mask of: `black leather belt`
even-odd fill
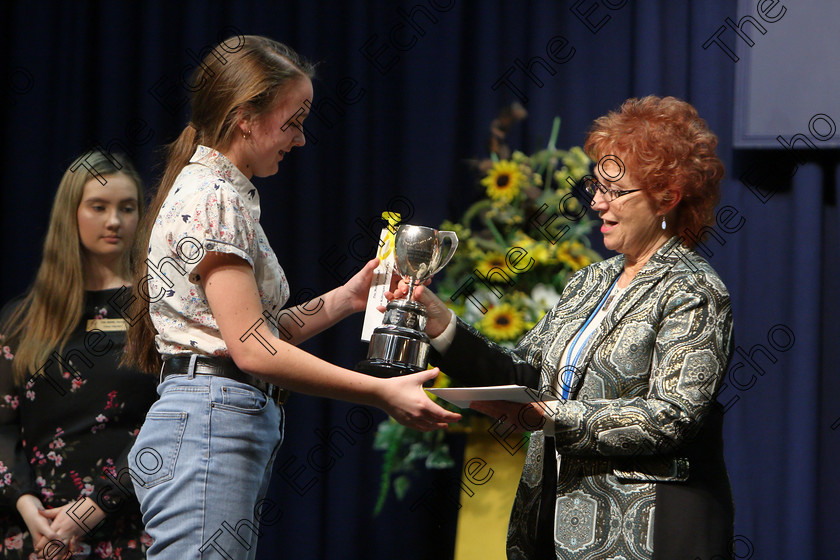
[[[195,356],[194,375],[209,375],[227,378],[250,385],[264,392],[268,398],[279,404],[284,404],[288,398],[290,392],[244,372],[238,368],[232,359],[215,357]],[[164,362],[161,374],[161,382],[168,376],[178,374],[188,374],[192,357],[188,355],[168,357]]]

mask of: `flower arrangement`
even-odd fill
[[[593,224],[571,193],[572,186],[590,172],[591,161],[579,146],[566,150],[555,147],[561,121],[555,117],[547,146],[529,156],[519,151],[510,152],[504,140],[511,127],[528,115],[523,107],[515,103],[504,109],[491,125],[490,158],[475,163],[485,195],[471,205],[459,222],[445,221],[439,229],[456,231],[459,239],[458,251],[445,269],[434,290],[459,316],[492,341],[510,348],[557,302],[568,277],[578,270],[602,258],[590,247],[588,236]],[[420,462],[428,469],[450,468],[454,465],[443,431],[423,433],[408,429],[389,419],[380,424],[373,447],[385,452],[380,493],[375,512],[380,512],[391,486],[399,500],[404,497],[410,485],[410,475]],[[443,372],[435,381],[435,387],[448,386],[451,381]],[[463,297],[465,283],[471,280],[473,289],[469,298]],[[476,417],[462,410],[466,418],[460,423],[468,426]],[[579,220],[568,220],[570,214],[583,215]],[[549,235],[544,226],[553,216]],[[557,211],[562,203],[567,215]],[[442,400],[440,405],[452,407]]]

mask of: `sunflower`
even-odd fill
[[[526,178],[520,169],[518,164],[508,160],[501,160],[493,164],[486,177],[481,180],[481,184],[485,186],[487,190],[487,194],[491,199],[509,202],[513,200],[519,192],[521,184],[525,182]]]
[[[494,268],[498,268],[505,272],[506,268],[505,255],[499,253],[491,252],[486,254],[476,263],[476,270],[480,273],[482,277],[486,278]],[[500,281],[501,277],[496,273],[490,281]]]
[[[478,329],[492,339],[498,341],[503,341],[516,340],[526,330],[527,326],[521,312],[513,306],[505,303],[490,308],[479,322]]]
[[[550,246],[543,242],[539,242],[523,232],[517,232],[513,238],[513,245],[527,251],[527,257],[531,258],[537,263],[541,265],[550,265],[558,262],[553,250],[550,250]],[[524,261],[521,266],[522,266],[531,261]]]

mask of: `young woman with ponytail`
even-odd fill
[[[126,362],[160,376],[159,399],[150,411],[128,459],[147,531],[154,539],[148,558],[254,558],[262,500],[266,490],[274,454],[282,441],[283,409],[274,399],[276,387],[379,407],[402,423],[419,430],[434,430],[461,417],[435,405],[425,394],[421,384],[437,375],[435,370],[392,379],[379,379],[335,366],[301,350],[296,345],[351,314],[364,309],[375,260],[343,285],[299,307],[298,315],[307,315],[305,325],[285,336],[279,337],[277,318],[289,295],[289,285],[260,225],[259,194],[250,179],[276,174],[279,162],[293,149],[306,143],[301,124],[312,101],[312,67],[288,47],[264,37],[247,36],[228,39],[206,55],[192,79],[191,121],[170,148],[163,177],[140,231],[134,301],[149,304],[130,332]]]
[[[119,367],[127,325],[110,301],[130,281],[129,260],[143,201],[142,181],[128,160],[121,156],[94,151],[81,155],[62,176],[53,204],[41,261],[34,283],[27,293],[6,305],[0,317],[0,540],[3,559],[66,558],[143,559],[150,540],[143,530],[139,507],[129,490],[113,484],[119,472],[127,467],[127,454],[151,404],[156,398],[154,379],[135,369]]]

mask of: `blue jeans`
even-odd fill
[[[260,506],[268,487],[272,463],[283,438],[283,411],[261,391],[249,385],[218,376],[185,374],[168,376],[158,388],[160,399],[152,406],[129,454],[129,466],[146,530],[154,541],[147,554],[148,559],[186,560],[191,559],[254,560],[259,533]]]

